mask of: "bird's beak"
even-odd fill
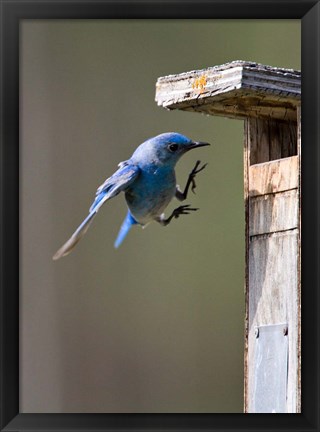
[[[199,147],[208,146],[210,145],[210,143],[204,142],[198,141],[200,142],[193,142],[189,145],[188,146],[188,150],[194,149]]]

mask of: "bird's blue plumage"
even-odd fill
[[[130,212],[130,210],[128,210],[127,214],[122,224],[115,242],[114,245],[115,248],[118,248],[121,244],[126,236],[133,225],[137,224],[137,222],[132,216]]]
[[[180,200],[185,200],[190,184],[193,190],[195,186],[194,179],[195,175],[205,167],[198,169],[199,161],[189,176],[184,192],[180,191],[176,183],[174,167],[181,156],[191,149],[206,145],[208,143],[196,142],[183,135],[173,132],[159,135],[144,142],[136,149],[130,159],[119,164],[119,169],[100,186],[97,190],[95,199],[89,210],[89,214],[66,243],[57,251],[52,259],[57,259],[68,254],[85,234],[93,219],[103,204],[120,193],[124,191],[128,209],[128,213],[121,227],[114,247],[119,247],[133,224],[139,224],[143,226],[154,220],[165,226],[174,218],[182,214],[188,214],[193,209],[188,206],[181,206],[173,212],[169,218],[165,219],[163,212],[171,200],[175,196]]]
[[[88,212],[98,211],[101,206],[106,200],[111,198],[115,196],[123,190],[129,187],[132,182],[139,176],[140,172],[139,166],[128,161],[119,164],[119,169],[100,186],[97,190],[95,199]]]

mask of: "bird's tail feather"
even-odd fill
[[[104,191],[97,195],[89,210],[89,212],[97,211],[102,205],[107,197],[107,191]]]
[[[102,191],[96,195],[96,197],[89,210],[90,214],[92,211],[96,211],[97,212],[104,203],[104,202],[112,197],[111,194],[115,188],[117,184],[112,184],[107,187],[104,188],[103,191]],[[100,189],[99,187],[98,191]]]
[[[120,229],[116,240],[114,244],[114,247],[117,248],[119,247],[125,238],[132,226],[132,225],[137,224],[137,222],[132,216],[130,212],[129,210],[122,224]]]
[[[89,214],[72,235],[62,247],[54,254],[53,259],[53,260],[57,260],[62,257],[70,253],[71,251],[76,245],[84,235],[87,231],[93,219],[96,214],[96,211],[94,211],[90,213]]]

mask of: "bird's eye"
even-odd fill
[[[169,149],[171,152],[175,152],[178,148],[178,144],[171,144],[169,145]]]

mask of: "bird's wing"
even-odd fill
[[[95,200],[90,209],[89,215],[86,218],[72,235],[68,241],[57,251],[53,257],[54,261],[70,253],[71,251],[76,245],[87,231],[99,209],[106,201],[123,191],[138,177],[140,170],[136,165],[131,164],[128,162],[124,162],[119,165],[119,169],[98,188]]]
[[[103,184],[97,189],[96,196],[95,200],[90,208],[90,212],[94,211],[97,212],[104,202],[117,195],[122,191],[125,191],[131,183],[139,177],[140,170],[138,166],[130,163],[127,161],[119,164],[119,168],[111,177],[107,178]]]

